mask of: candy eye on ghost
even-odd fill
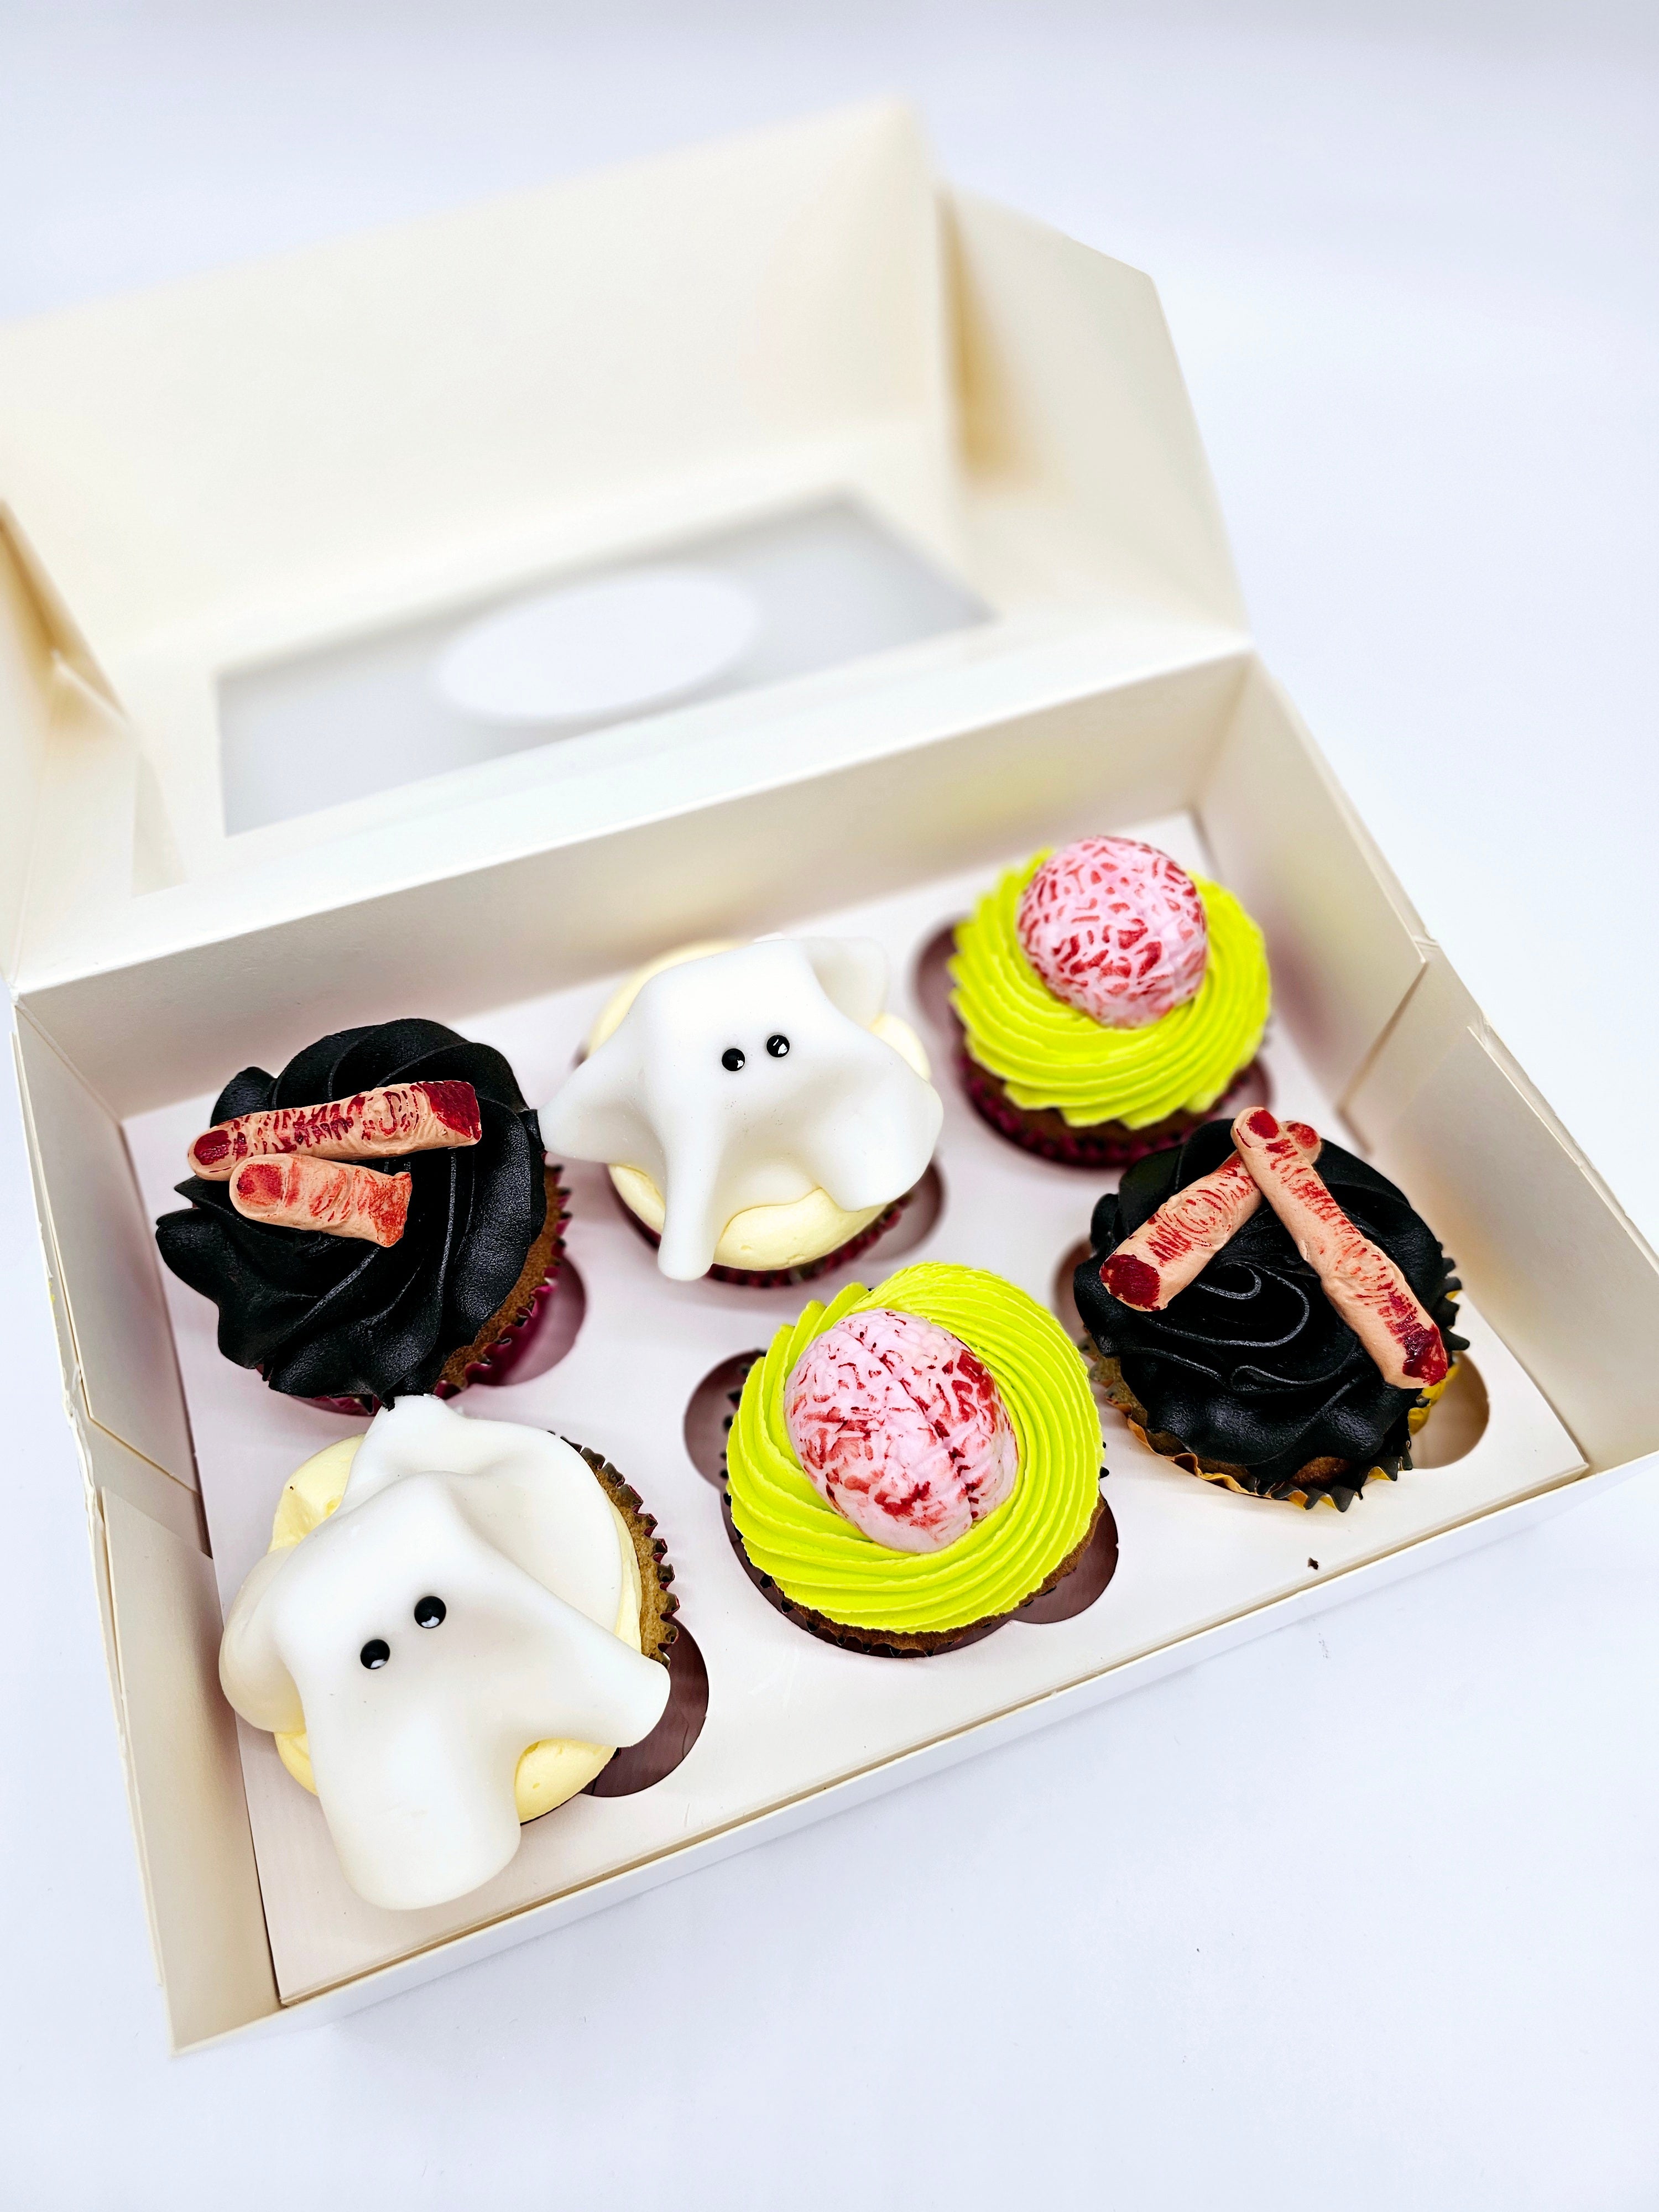
[[[362,1646],[359,1656],[362,1665],[368,1671],[377,1671],[386,1665],[391,1655],[389,1644],[383,1639],[376,1638],[369,1640]]]
[[[707,1272],[738,1215],[769,1207],[751,1230],[765,1238],[821,1233],[787,1226],[779,1211],[825,1194],[834,1214],[874,1216],[911,1188],[925,1169],[943,1116],[942,1103],[927,1079],[920,1041],[884,1015],[886,957],[867,940],[768,940],[682,959],[645,977],[621,1016],[548,1104],[541,1133],[554,1150],[611,1164],[618,1192],[659,1242],[658,1267],[670,1279],[693,1280]],[[734,1090],[727,1079],[752,1069],[748,1084]],[[763,1057],[781,1071],[769,1078],[760,1070]]]
[[[769,1036],[766,1042],[766,1052],[775,1060],[787,1056],[791,1048],[789,1037],[780,1031]],[[728,1072],[736,1073],[746,1066],[746,1054],[736,1046],[726,1048],[721,1056],[721,1064]]]
[[[441,1625],[447,1616],[447,1607],[443,1601],[434,1595],[427,1595],[418,1600],[413,1608],[413,1617],[417,1626],[423,1629],[433,1629]]]

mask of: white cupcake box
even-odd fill
[[[878,106],[0,332],[0,738],[13,804],[0,817],[0,916],[41,1224],[159,1966],[175,2045],[347,2010],[1033,1728],[1588,1494],[1658,1447],[1659,1267],[1432,943],[1252,647],[1198,439],[1151,283],[1133,271],[936,181],[911,120]],[[1103,829],[1144,834],[1230,884],[1267,931],[1277,1005],[1267,1058],[1277,1103],[1352,1142],[1403,1184],[1458,1261],[1480,1390],[1460,1382],[1425,1435],[1427,1463],[1336,1516],[1231,1497],[1160,1462],[1108,1419],[1106,1492],[1122,1541],[1116,1577],[1087,1613],[911,1665],[832,1650],[781,1620],[744,1579],[682,1432],[698,1382],[820,1292],[667,1284],[592,1170],[572,1173],[581,1323],[557,1364],[460,1401],[470,1415],[545,1424],[605,1452],[658,1515],[712,1686],[705,1734],[673,1776],[632,1798],[580,1799],[529,1829],[510,1869],[457,1905],[404,1916],[368,1908],[343,1883],[316,1808],[218,1696],[220,1612],[260,1550],[285,1475],[349,1425],[276,1396],[214,1351],[212,1310],[159,1269],[150,1232],[220,1082],[345,1024],[419,1012],[501,1046],[532,1099],[550,1091],[617,977],[677,941],[807,927],[876,935],[940,1069],[942,1203],[851,1271],[867,1282],[916,1256],[994,1267],[1047,1301],[1105,1180],[1028,1159],[984,1129],[951,1085],[929,948],[996,870],[1038,844]]]

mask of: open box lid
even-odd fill
[[[1145,276],[999,209],[940,191],[915,121],[884,103],[36,321],[0,331],[0,745],[13,803],[0,830],[0,942],[18,988],[58,982],[557,845],[1244,648],[1244,619],[1212,485],[1153,288]],[[221,728],[226,682],[322,648],[348,650],[412,620],[694,546],[830,505],[982,611],[975,622],[744,690],[706,695],[336,802],[329,754],[282,765],[301,793],[287,816],[228,830]]]

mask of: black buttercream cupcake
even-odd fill
[[[193,1176],[177,1187],[190,1206],[158,1221],[156,1240],[167,1267],[219,1308],[218,1348],[283,1394],[368,1413],[405,1395],[451,1394],[492,1369],[545,1300],[562,1253],[562,1190],[546,1160],[538,1123],[503,1055],[430,1020],[406,1019],[337,1032],[303,1049],[275,1077],[255,1066],[234,1076],[214,1104],[215,1124],[270,1109],[308,1107],[395,1085],[460,1083],[477,1092],[478,1140],[454,1149],[422,1150],[374,1164],[412,1178],[403,1232],[390,1246],[247,1218],[232,1205],[229,1183]]]
[[[1427,1391],[1393,1387],[1333,1304],[1272,1206],[1261,1204],[1193,1280],[1160,1311],[1134,1310],[1112,1296],[1101,1282],[1101,1263],[1178,1190],[1221,1166],[1234,1146],[1231,1122],[1215,1119],[1179,1145],[1135,1164],[1096,1206],[1090,1228],[1093,1254],[1074,1273],[1074,1299],[1097,1352],[1097,1375],[1108,1395],[1152,1446],[1193,1472],[1249,1494],[1311,1505],[1326,1498],[1344,1510],[1371,1476],[1392,1479],[1410,1462],[1411,1439],[1445,1382]],[[1361,1159],[1328,1140],[1317,1156],[1317,1172],[1352,1222],[1397,1265],[1454,1353],[1466,1343],[1451,1331],[1458,1283],[1437,1240],[1398,1188]]]

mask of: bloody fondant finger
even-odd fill
[[[390,1174],[307,1153],[261,1156],[239,1163],[229,1177],[229,1196],[236,1212],[252,1220],[278,1227],[315,1231],[391,1247],[401,1238],[407,1217],[413,1178],[406,1172]]]
[[[1199,1275],[1262,1203],[1261,1188],[1235,1150],[1219,1167],[1177,1191],[1110,1254],[1099,1268],[1104,1289],[1121,1303],[1143,1311],[1160,1310]],[[1317,1156],[1321,1139],[1310,1125],[1294,1121],[1285,1126],[1310,1160]]]
[[[1241,1113],[1233,1127],[1238,1152],[1304,1258],[1314,1267],[1330,1303],[1358,1338],[1387,1382],[1400,1389],[1419,1389],[1440,1382],[1448,1372],[1448,1358],[1439,1329],[1392,1260],[1365,1237],[1342,1209],[1295,1141],[1266,1108]]]
[[[260,1156],[306,1152],[329,1159],[371,1159],[477,1144],[483,1132],[474,1085],[456,1079],[386,1086],[319,1104],[266,1109],[218,1123],[195,1139],[187,1154],[191,1171],[204,1180],[226,1180],[240,1162]]]

